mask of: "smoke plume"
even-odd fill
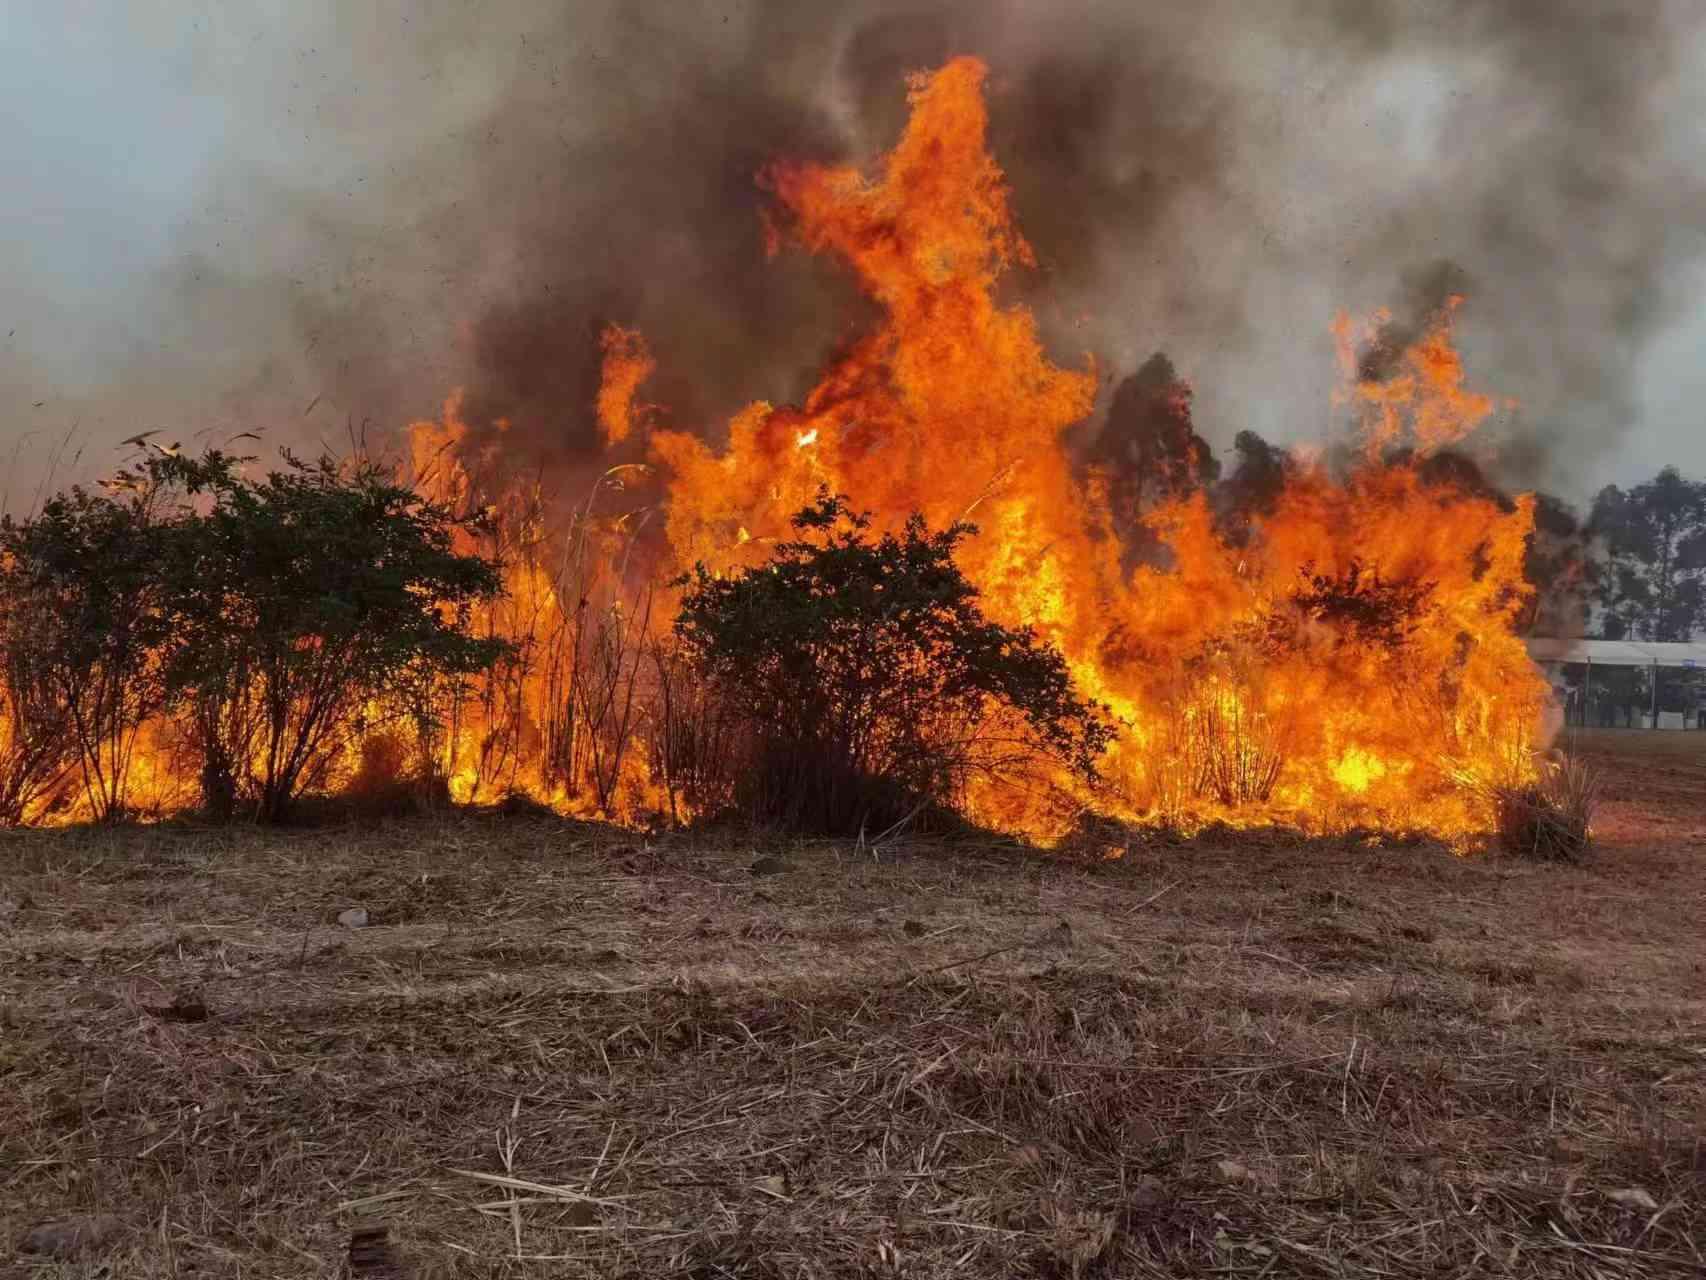
[[[188,437],[265,425],[279,443],[387,430],[435,412],[454,387],[477,442],[497,440],[517,466],[569,474],[595,457],[599,331],[611,321],[643,331],[659,363],[645,394],[665,422],[710,433],[747,400],[797,398],[827,354],[865,322],[868,307],[836,265],[790,250],[767,262],[759,174],[772,159],[866,160],[893,141],[905,116],[905,75],[966,51],[990,63],[991,140],[1039,268],[1011,279],[1012,295],[1036,307],[1056,357],[1069,365],[1092,353],[1110,388],[1159,349],[1194,386],[1196,428],[1223,450],[1244,429],[1281,441],[1322,435],[1333,372],[1328,326],[1336,308],[1392,307],[1387,350],[1460,291],[1462,337],[1475,382],[1524,405],[1509,433],[1508,480],[1587,488],[1599,459],[1639,417],[1634,374],[1645,346],[1675,321],[1706,234],[1701,171],[1667,117],[1699,54],[1703,12],[1688,0],[1275,0],[1272,4],[902,0],[823,5],[761,0],[702,5],[650,0],[474,6],[437,3],[305,6],[285,27],[233,15],[185,55],[199,90],[227,107],[234,125],[206,168],[167,263],[113,314],[82,322],[84,372],[59,398],[102,441],[158,424]],[[42,381],[13,351],[0,379],[10,393]]]

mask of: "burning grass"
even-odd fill
[[[1636,739],[1589,746],[1607,776],[1602,857],[1585,867],[1457,858],[1438,846],[1219,832],[1188,842],[1142,833],[1118,861],[1076,865],[983,840],[885,845],[877,859],[847,843],[750,844],[677,836],[655,841],[529,812],[298,832],[157,829],[16,833],[0,844],[0,1241],[51,1215],[112,1213],[121,1234],[80,1261],[25,1270],[35,1276],[338,1275],[354,1233],[382,1229],[407,1276],[898,1275],[1459,1274],[1495,1264],[1510,1275],[1698,1275],[1706,1220],[1699,897],[1706,888],[1706,760],[1630,758]],[[350,905],[371,913],[359,931],[332,923]]]
[[[1501,788],[1495,795],[1498,841],[1507,852],[1544,861],[1580,862],[1588,855],[1592,838],[1592,818],[1598,802],[1599,781],[1594,767],[1578,758],[1567,756],[1543,765],[1538,782]]]
[[[1581,862],[1589,856],[1593,841],[1593,819],[1600,802],[1601,782],[1600,769],[1571,745],[1541,754],[1537,765],[1513,771],[1516,776],[1508,781],[1469,780],[1466,785],[1480,793],[1494,816],[1496,846],[1515,856],[1545,862]]]

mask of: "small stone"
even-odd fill
[[[353,907],[340,912],[337,918],[338,924],[351,929],[358,929],[366,927],[369,922],[369,916],[367,910],[361,907]]]
[[[1623,1206],[1645,1212],[1657,1212],[1659,1205],[1655,1198],[1646,1190],[1639,1188],[1627,1188],[1605,1192],[1607,1198]]]
[[[764,856],[756,860],[750,867],[751,874],[755,876],[773,875],[778,874],[787,870],[787,864],[780,858],[773,856]]]
[[[150,1011],[163,1020],[177,1022],[198,1022],[207,1020],[209,1011],[203,995],[199,990],[187,989],[178,991],[169,1005],[152,1008]]]
[[[1247,1167],[1236,1161],[1227,1159],[1216,1162],[1215,1169],[1217,1176],[1221,1181],[1231,1184],[1245,1183],[1251,1179],[1251,1172]]]
[[[1146,1176],[1139,1177],[1131,1189],[1131,1203],[1134,1208],[1144,1210],[1152,1210],[1166,1203],[1168,1199],[1167,1187],[1158,1177]]]
[[[22,1252],[61,1258],[70,1257],[86,1249],[97,1247],[116,1235],[122,1224],[113,1215],[79,1215],[38,1224],[27,1232],[19,1246]]]
[[[908,937],[917,938],[923,936],[926,931],[926,925],[916,920],[909,919],[903,923],[903,931]]]

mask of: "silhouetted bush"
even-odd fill
[[[195,458],[152,445],[139,460],[94,491],[77,488],[49,499],[33,517],[0,520],[0,823],[16,823],[58,799],[78,780],[96,819],[125,817],[143,726],[155,725],[154,751],[187,740],[197,758],[204,808],[217,817],[245,808],[262,820],[278,820],[304,791],[323,787],[357,740],[394,726],[417,746],[408,761],[357,760],[356,781],[371,791],[381,780],[420,796],[444,791],[432,774],[435,708],[458,682],[490,666],[508,646],[469,634],[469,610],[502,590],[495,564],[457,551],[452,537],[464,521],[397,483],[374,463],[302,462],[286,453],[283,467],[255,480],[242,475],[239,459],[213,450]]]
[[[416,737],[430,742],[432,709],[437,687],[490,667],[508,648],[502,641],[469,634],[469,608],[501,592],[496,565],[454,549],[453,534],[460,522],[452,512],[395,483],[373,463],[302,462],[285,453],[285,467],[254,480],[239,475],[233,459],[211,452],[198,460],[166,455],[146,465],[206,499],[205,509],[187,512],[172,524],[160,570],[171,633],[161,661],[168,694],[191,708],[203,759],[204,799],[216,810],[241,801],[263,822],[281,819],[299,795],[324,783],[356,719],[371,733],[376,719],[413,720]],[[407,782],[430,789],[430,760],[420,760]],[[390,771],[400,778],[407,772],[400,760]]]
[[[182,491],[169,476],[125,474],[99,492],[77,487],[48,499],[32,518],[0,518],[0,655],[8,720],[0,816],[16,821],[62,770],[67,759],[73,760],[92,815],[105,821],[126,816],[130,766],[144,721],[163,707],[168,695],[159,655],[170,628],[164,602],[163,549]]]
[[[881,830],[931,807],[959,809],[975,776],[1033,771],[1044,759],[1090,780],[1113,733],[1104,710],[1077,697],[1064,658],[1030,630],[1003,627],[982,615],[976,590],[954,562],[955,549],[976,530],[963,522],[934,533],[915,515],[900,532],[871,537],[869,516],[854,513],[843,498],[824,491],[792,521],[800,540],[781,543],[766,564],[723,578],[700,566],[688,578],[675,630],[684,656],[740,722],[744,751],[734,783],[734,801],[758,818],[834,834]]]

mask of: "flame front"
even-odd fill
[[[487,800],[518,790],[560,809],[632,820],[678,807],[667,760],[632,689],[668,677],[662,644],[675,604],[666,582],[699,561],[718,571],[759,562],[821,485],[843,493],[889,528],[918,511],[934,526],[969,518],[982,532],[963,546],[962,563],[995,620],[1034,627],[1065,654],[1082,694],[1108,707],[1121,729],[1094,794],[1067,776],[1038,778],[1036,787],[984,784],[966,799],[976,819],[1047,841],[1086,807],[1127,820],[1281,822],[1315,830],[1366,826],[1464,836],[1489,826],[1475,780],[1526,773],[1546,690],[1513,628],[1527,591],[1521,571],[1532,506],[1454,487],[1425,473],[1428,455],[1462,440],[1498,407],[1492,398],[1467,390],[1447,308],[1381,380],[1357,381],[1355,349],[1371,330],[1342,317],[1333,327],[1347,379],[1338,401],[1353,417],[1361,446],[1349,467],[1294,460],[1273,498],[1233,533],[1204,491],[1121,511],[1110,478],[1076,460],[1065,433],[1092,413],[1096,366],[1059,367],[1043,349],[1032,314],[995,297],[1003,273],[1034,261],[1010,214],[1003,175],[987,149],[982,63],[963,57],[911,83],[912,115],[900,142],[871,173],[780,162],[761,177],[778,206],[766,232],[846,263],[883,320],[833,361],[799,407],[755,402],[733,417],[721,448],[697,430],[669,429],[637,398],[655,363],[640,333],[611,327],[596,414],[612,460],[582,505],[563,514],[535,489],[489,484],[452,398],[441,420],[412,428],[412,477],[428,494],[467,509],[490,501],[493,520],[468,546],[503,558],[509,594],[474,623],[517,642],[517,658],[457,700],[436,752],[457,800]],[[638,539],[641,513],[613,517],[604,496],[633,476],[640,440],[663,493],[661,538]],[[1121,532],[1142,527],[1152,547],[1134,558]]]
[[[1361,823],[1462,834],[1485,823],[1461,777],[1519,770],[1543,708],[1543,686],[1512,627],[1527,590],[1520,570],[1531,509],[1424,483],[1418,461],[1471,433],[1496,408],[1492,398],[1467,391],[1447,312],[1403,355],[1398,376],[1346,386],[1364,445],[1361,463],[1337,478],[1319,463],[1298,468],[1244,545],[1231,545],[1200,493],[1144,514],[1169,563],[1124,570],[1104,487],[1077,475],[1063,433],[1090,413],[1096,369],[1061,369],[1044,354],[1030,313],[995,301],[1000,273],[1032,257],[1010,218],[1002,176],[985,147],[984,66],[966,57],[913,82],[911,123],[872,180],[853,170],[781,165],[766,175],[803,246],[843,258],[885,313],[884,323],[832,365],[800,409],[754,404],[736,417],[721,451],[689,432],[654,432],[651,451],[668,475],[667,527],[674,563],[750,564],[821,483],[894,522],[917,510],[935,524],[969,516],[982,528],[963,560],[994,618],[1034,626],[1067,655],[1083,693],[1111,706],[1125,729],[1106,770],[1122,816],[1293,822],[1311,827]],[[1413,634],[1383,642],[1308,613],[1298,588],[1310,576],[1341,582],[1360,573],[1427,589]],[[1027,793],[976,796],[980,818],[1045,836],[1052,821]],[[1342,318],[1333,330],[1348,353],[1357,330]],[[1383,462],[1395,445],[1410,446],[1407,462]]]
[[[1446,311],[1383,382],[1354,380],[1358,326],[1343,317],[1335,325],[1363,450],[1347,475],[1300,463],[1246,538],[1229,539],[1201,492],[1140,513],[1166,560],[1125,568],[1114,509],[1101,478],[1076,467],[1064,435],[1092,411],[1096,367],[1060,368],[1045,354],[1030,312],[995,300],[1001,273],[1033,260],[1009,213],[1003,176],[987,149],[982,63],[963,57],[911,83],[912,116],[903,137],[870,178],[854,169],[778,164],[763,175],[794,241],[845,261],[885,318],[830,365],[801,407],[755,402],[733,418],[721,449],[691,430],[650,429],[649,455],[664,477],[666,548],[648,576],[658,582],[699,561],[721,571],[759,561],[821,484],[846,494],[891,527],[916,510],[935,525],[970,517],[981,529],[962,561],[996,620],[1033,626],[1066,655],[1082,693],[1109,706],[1122,728],[1104,768],[1108,790],[1079,800],[1129,820],[1284,822],[1312,829],[1365,825],[1459,835],[1485,828],[1486,814],[1464,779],[1523,772],[1545,691],[1512,626],[1527,591],[1520,571],[1532,510],[1424,481],[1419,461],[1468,435],[1496,408],[1493,399],[1466,390]],[[1376,636],[1310,606],[1306,582],[1359,582],[1413,586],[1419,607],[1403,636]],[[640,334],[611,329],[598,411],[609,444],[621,443],[636,422],[633,400],[653,365]],[[1023,789],[986,786],[969,798],[976,818],[1045,839],[1061,831],[1063,776]],[[576,595],[611,614],[635,568],[615,565],[623,539],[588,552],[589,525],[537,541],[595,585]],[[541,559],[524,556],[512,566],[510,615],[566,617]],[[527,785],[553,803],[589,806],[586,785],[533,770]],[[658,798],[658,784],[634,754],[625,795]],[[453,415],[415,428],[418,442],[459,431]],[[659,631],[673,610],[648,590],[646,626]],[[541,725],[553,715],[541,688],[528,716]],[[462,795],[478,792],[466,759],[456,766]]]

